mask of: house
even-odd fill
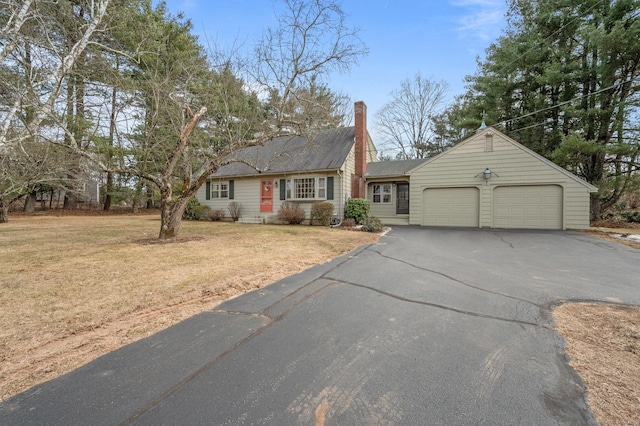
[[[230,202],[238,202],[242,208],[241,222],[271,223],[276,221],[277,212],[283,202],[292,200],[304,209],[309,219],[312,203],[324,201],[334,204],[334,216],[343,217],[346,201],[349,197],[366,198],[364,175],[367,163],[373,162],[377,157],[377,151],[367,130],[366,121],[366,105],[362,102],[355,102],[355,126],[321,131],[308,138],[299,136],[285,136],[272,139],[261,145],[239,149],[233,156],[236,160],[219,168],[209,179],[196,195],[199,202],[212,208],[227,211]]]
[[[596,192],[597,188],[496,130],[490,127],[479,130],[476,134],[438,155],[425,160],[414,160],[393,164],[375,163],[369,164],[365,175],[368,198],[372,201],[371,214],[380,217],[384,223],[435,226],[454,226],[492,228],[549,229],[585,229],[589,227],[590,192]]]
[[[366,198],[371,201],[370,214],[379,217],[383,223],[393,225],[458,226],[488,228],[585,229],[589,227],[590,192],[598,191],[595,187],[491,127],[481,129],[474,135],[439,155],[426,159],[376,162],[377,152],[366,128],[366,105],[362,102],[355,102],[355,126],[322,131],[309,138],[294,136],[274,138],[263,145],[243,149],[234,154],[237,161],[221,167],[197,193],[198,201],[214,209],[226,210],[231,200],[242,204],[242,221],[264,223],[275,222],[278,209],[283,201],[295,201],[305,209],[308,218],[313,202],[328,201],[334,205],[334,214],[343,218],[346,201],[351,197]]]

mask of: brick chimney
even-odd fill
[[[366,191],[364,179],[364,175],[366,171],[367,159],[367,136],[366,113],[367,108],[364,102],[360,101],[354,103],[355,127],[355,175],[352,180],[352,197],[357,198],[366,198]]]

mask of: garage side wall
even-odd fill
[[[423,195],[425,190],[431,188],[455,188],[474,187],[479,189],[479,201],[478,211],[479,227],[495,227],[494,214],[494,190],[500,186],[555,185],[562,187],[561,217],[562,229],[585,229],[589,227],[589,188],[575,179],[525,150],[521,145],[517,144],[498,132],[483,131],[463,142],[411,172],[410,196],[412,207],[410,214],[410,224],[423,225]],[[488,168],[492,171],[492,177],[488,180],[483,179],[483,171]]]

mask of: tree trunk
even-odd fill
[[[147,196],[146,203],[146,208],[147,210],[152,209],[154,208],[153,195],[153,191],[150,184],[148,183],[147,182],[146,189],[146,198]]]
[[[590,219],[593,220],[599,220],[601,217],[601,207],[600,203],[601,201],[598,195],[599,194],[593,194],[591,195],[590,204]]]
[[[108,212],[110,209],[112,202],[113,180],[113,175],[111,172],[107,172],[105,192],[106,192],[103,210]]]
[[[77,210],[78,198],[77,194],[71,193],[66,193],[64,198],[63,209],[66,210]]]
[[[24,212],[28,213],[32,213],[35,212],[35,207],[36,203],[37,193],[36,191],[32,191],[32,192],[28,194],[25,201]]]
[[[161,202],[161,228],[159,236],[159,239],[164,240],[177,240],[178,233],[181,226],[182,217],[188,201],[188,198],[180,198],[174,202],[166,202],[164,196]]]
[[[1,199],[0,200],[0,223],[7,223],[8,221],[8,216],[9,204],[5,201]]]
[[[132,213],[138,213],[141,197],[142,195],[143,183],[140,179],[136,185],[136,187],[132,201]]]

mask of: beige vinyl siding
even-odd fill
[[[367,181],[367,198],[370,202],[370,215],[375,216],[381,220],[383,224],[390,225],[409,225],[409,215],[405,214],[396,215],[397,201],[396,185],[393,183],[404,182],[408,183],[408,180],[402,180],[396,179],[392,181],[385,179],[372,179]],[[373,184],[392,184],[391,191],[391,203],[373,203]]]
[[[201,204],[206,205],[215,210],[223,210],[228,217],[229,214],[228,207],[231,202],[237,202],[241,204],[242,208],[242,215],[254,215],[259,214],[259,201],[260,179],[250,178],[231,178],[227,179],[219,179],[211,180],[211,182],[225,182],[234,181],[234,199],[224,198],[206,199],[206,184],[201,187],[197,192],[196,197]]]
[[[307,174],[283,175],[275,175],[255,177],[235,178],[229,180],[234,180],[234,199],[214,199],[206,200],[206,185],[202,186],[197,193],[196,196],[200,203],[208,206],[212,209],[220,209],[224,211],[226,216],[229,216],[228,206],[230,202],[234,201],[240,203],[242,207],[242,213],[241,217],[246,218],[263,220],[266,222],[274,222],[276,218],[278,210],[281,206],[284,200],[280,200],[280,179],[288,179],[300,177],[334,177],[334,200],[290,200],[299,204],[305,211],[305,217],[309,220],[311,211],[312,203],[326,201],[334,204],[334,215],[343,215],[344,207],[339,203],[343,196],[341,193],[343,184],[339,175],[335,172],[326,174],[319,173]],[[273,201],[273,212],[269,213],[265,212],[260,212],[260,180],[268,178],[274,180]],[[228,182],[228,180],[221,179],[219,180],[212,180],[212,182]],[[279,186],[275,189],[275,182]]]
[[[562,228],[584,229],[589,227],[589,188],[584,184],[523,149],[498,132],[494,132],[493,141],[493,151],[485,151],[484,131],[412,171],[410,193],[412,205],[410,216],[410,224],[421,224],[423,220],[422,207],[416,204],[421,202],[424,189],[469,186],[478,187],[480,199],[479,208],[479,227],[493,227],[492,193],[496,186],[523,185],[560,185],[563,189],[563,219]],[[486,182],[481,173],[489,167],[494,175]]]
[[[395,186],[390,182],[367,182],[367,198],[370,202],[370,214],[379,218],[383,217],[396,216],[396,199],[397,195]],[[373,186],[378,184],[382,185],[387,184],[391,185],[391,203],[373,203]]]
[[[355,174],[355,143],[350,151],[343,166],[344,173],[343,178],[343,203],[346,203],[347,198],[351,196],[352,185],[351,178],[352,174]]]

